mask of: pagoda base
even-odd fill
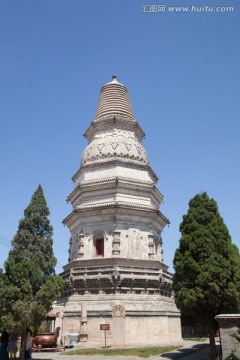
[[[72,334],[76,335],[77,340],[83,347],[100,346],[105,346],[105,331],[106,333],[106,342],[107,346],[116,347],[141,346],[178,344],[182,343],[180,317],[180,313],[176,307],[173,297],[159,295],[141,294],[96,294],[92,295],[88,294],[80,295],[75,294],[60,300],[54,306],[54,310],[58,312],[59,316],[56,320],[56,326],[61,326],[61,332],[59,338],[65,345]],[[83,312],[86,320],[84,329],[81,329],[81,320]],[[83,332],[85,336],[82,336]]]

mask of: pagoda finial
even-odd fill
[[[112,81],[110,82],[114,83],[118,83],[117,78],[117,77],[114,73],[112,76]]]

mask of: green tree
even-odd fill
[[[214,323],[214,318],[217,314],[224,313],[232,313],[239,312],[240,308],[240,258],[238,248],[232,242],[227,228],[219,213],[217,204],[214,199],[210,199],[206,192],[195,196],[189,203],[188,213],[183,216],[183,220],[180,226],[181,237],[178,248],[175,253],[174,262],[175,273],[173,277],[173,286],[175,293],[175,299],[178,307],[183,315],[189,315],[198,322],[208,325],[211,350],[211,358],[215,360]]]
[[[53,229],[48,218],[49,214],[49,210],[43,192],[42,187],[39,185],[33,196],[29,205],[24,212],[24,218],[20,220],[18,230],[12,242],[12,248],[9,253],[8,258],[4,265],[4,271],[0,279],[4,283],[0,290],[0,306],[3,310],[1,320],[2,324],[12,330],[18,330],[21,334],[21,345],[20,360],[24,359],[25,346],[26,342],[26,331],[29,326],[36,331],[45,317],[53,302],[60,296],[63,284],[61,278],[55,274],[54,268],[56,264],[56,259],[53,253]]]
[[[4,282],[3,277],[4,277],[2,269],[0,267],[0,294],[4,288]],[[3,325],[1,321],[1,318],[3,314],[3,309],[1,305],[0,307],[0,331],[2,331],[3,327]],[[1,293],[0,295],[1,297]]]

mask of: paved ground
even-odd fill
[[[181,349],[161,355],[154,356],[147,359],[152,360],[209,360],[209,346],[208,342],[199,343],[191,342],[185,342],[184,346]],[[140,358],[133,357],[105,356],[89,356],[81,355],[83,356],[75,355],[64,355],[64,352],[43,352],[39,353],[33,353],[31,358],[38,360],[135,360]]]
[[[159,359],[170,360],[175,360],[173,359],[180,360],[209,360],[210,356],[210,347],[208,342],[203,342],[205,343],[199,343],[187,344],[183,347],[179,349],[172,352],[168,353],[155,357],[154,356],[155,360],[161,360]]]

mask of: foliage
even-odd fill
[[[53,230],[48,218],[49,214],[49,210],[43,192],[42,188],[40,184],[33,195],[30,203],[24,212],[24,218],[20,220],[18,230],[12,242],[12,248],[9,253],[8,258],[4,265],[5,272],[0,277],[0,281],[4,282],[0,289],[0,308],[3,309],[1,315],[1,323],[11,331],[14,330],[23,333],[28,326],[37,330],[51,306],[54,300],[59,297],[62,289],[62,280],[59,276],[55,275],[54,267],[56,264],[56,259],[54,256],[52,247],[53,243]]]
[[[198,342],[202,342],[208,340],[205,338],[184,338],[184,340]]]
[[[221,216],[220,216],[216,202],[205,193],[195,196],[189,203],[189,209],[187,214],[183,216],[183,221],[180,226],[181,236],[179,247],[176,251],[174,259],[174,264],[175,272],[173,280],[173,284],[176,302],[182,313],[194,316],[194,318],[200,321],[210,320],[216,315],[220,313],[238,312],[240,308],[240,259],[238,250],[236,246],[232,244],[230,236]]]
[[[4,278],[2,269],[0,267],[0,294],[3,291],[4,287],[4,281],[3,277]],[[4,327],[2,323],[1,318],[3,314],[3,308],[4,307],[0,306],[0,334],[2,331],[3,327]]]
[[[240,342],[240,329],[238,329],[238,330],[234,332],[231,334],[230,334],[233,339],[239,342]]]
[[[45,329],[43,327],[39,327],[37,333],[37,334],[41,334],[45,333]]]
[[[175,253],[174,262],[175,273],[173,277],[173,285],[176,303],[182,313],[193,317],[196,321],[207,324],[212,327],[214,316],[221,313],[232,313],[239,312],[240,308],[240,258],[238,248],[232,242],[227,228],[219,213],[216,201],[209,198],[206,192],[195,196],[189,203],[188,213],[183,216],[183,220],[180,225],[181,237],[178,248]]]
[[[148,347],[134,348],[114,349],[110,348],[106,349],[86,349],[88,348],[82,349],[77,349],[69,352],[65,351],[64,354],[62,353],[59,355],[97,355],[102,356],[100,355],[109,356],[129,356],[146,358],[152,356],[154,356],[166,353],[180,348],[182,346],[178,346],[156,347]]]

